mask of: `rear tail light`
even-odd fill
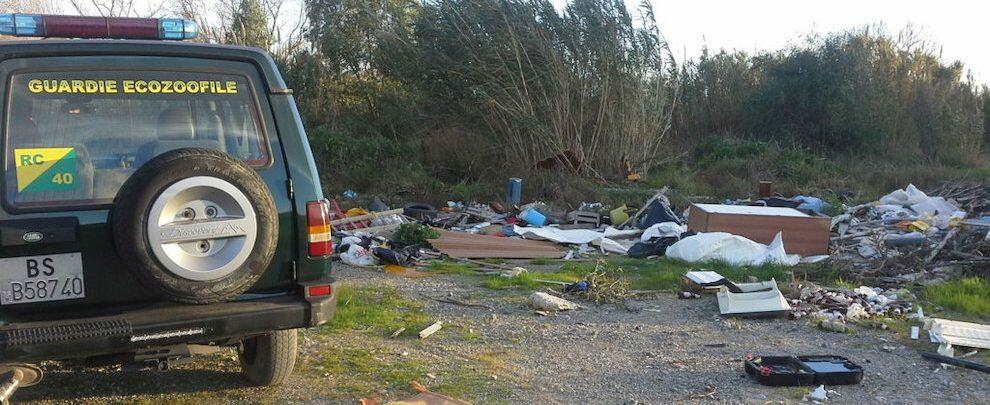
[[[332,291],[332,287],[329,285],[316,285],[307,287],[307,296],[309,297],[324,296],[331,295]]]
[[[329,203],[325,198],[324,200],[308,202],[306,207],[308,227],[308,252],[310,257],[325,257],[331,255],[333,251],[331,237],[330,214]]]
[[[198,37],[199,27],[194,21],[181,19],[170,19],[102,17],[45,15],[29,14],[0,14],[0,35],[6,35],[30,37],[98,38],[115,39],[143,39],[158,40],[162,39],[175,40],[192,39]]]

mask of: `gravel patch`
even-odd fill
[[[533,291],[487,289],[480,286],[480,277],[443,275],[414,279],[388,275],[378,270],[354,268],[337,264],[334,271],[343,282],[356,286],[391,286],[410,298],[423,301],[433,320],[444,320],[444,329],[426,339],[369,338],[356,332],[303,341],[296,380],[284,387],[263,389],[247,387],[238,379],[236,363],[231,353],[204,358],[173,372],[122,372],[115,369],[82,370],[55,363],[45,365],[49,375],[40,386],[22,389],[14,400],[41,403],[254,403],[259,402],[354,403],[357,398],[324,392],[318,373],[304,369],[326,347],[361,346],[425,362],[429,373],[420,381],[428,387],[452,377],[449,371],[482,359],[488,366],[482,371],[506,389],[472,394],[476,403],[621,404],[711,403],[754,404],[799,402],[807,388],[763,387],[745,375],[741,359],[748,354],[826,354],[844,356],[864,367],[866,374],[861,385],[828,387],[836,391],[827,403],[947,403],[990,404],[990,375],[964,369],[945,369],[920,357],[916,350],[893,332],[859,329],[850,334],[824,332],[801,321],[773,319],[724,319],[718,316],[714,296],[682,301],[669,292],[626,302],[626,307],[582,303],[587,308],[543,317],[526,308],[526,297]],[[403,396],[402,392],[367,393],[388,399]],[[444,302],[452,300],[484,306],[465,306]]]

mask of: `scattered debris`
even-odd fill
[[[428,337],[441,329],[443,325],[443,321],[438,321],[433,324],[422,330],[417,335],[422,339]]]
[[[828,399],[826,391],[824,385],[819,385],[818,387],[807,394],[804,398],[805,400],[812,401],[823,402]]]
[[[809,316],[835,321],[851,320],[856,321],[870,319],[877,317],[902,317],[907,315],[913,306],[914,295],[906,289],[893,289],[887,290],[862,286],[854,290],[836,288],[828,289],[809,283],[799,287],[798,297],[790,301],[794,309],[793,318],[799,318]]]
[[[863,368],[844,357],[836,356],[766,356],[758,357],[750,355],[744,361],[744,370],[761,384],[771,386],[803,386],[826,385],[842,385],[859,384],[863,377]]]
[[[557,297],[544,292],[535,292],[528,297],[528,302],[531,307],[539,311],[561,311],[579,309],[580,305],[577,304],[562,298]]]
[[[777,282],[773,279],[767,282],[748,283],[735,285],[742,291],[738,293],[733,292],[725,285],[720,286],[717,297],[720,313],[724,316],[764,317],[785,316],[790,313],[791,307],[777,286]]]
[[[990,373],[990,366],[972,361],[962,359],[929,352],[921,352],[922,357],[941,363],[961,367],[986,373]]]
[[[974,323],[935,318],[930,318],[925,321],[925,329],[929,331],[930,340],[934,343],[940,344],[939,353],[943,355],[952,356],[954,346],[960,346],[985,349],[990,349],[990,325],[985,325]]]

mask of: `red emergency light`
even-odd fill
[[[198,26],[194,21],[179,19],[73,16],[24,14],[0,14],[0,34],[16,36],[38,37],[87,38],[120,39],[170,40],[192,39],[198,35]]]

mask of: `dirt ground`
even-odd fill
[[[861,385],[835,386],[827,403],[947,403],[990,404],[990,375],[963,369],[945,369],[921,358],[916,349],[926,346],[893,332],[861,329],[849,334],[822,332],[803,321],[730,319],[719,318],[713,297],[682,301],[669,292],[627,302],[626,307],[589,304],[585,309],[543,317],[526,308],[525,298],[531,291],[485,289],[474,276],[442,275],[413,279],[386,274],[380,271],[336,265],[337,276],[351,286],[395,289],[407,298],[421,302],[430,319],[444,321],[444,329],[424,340],[413,337],[390,338],[386,334],[357,330],[332,333],[311,330],[302,334],[300,357],[293,382],[284,387],[263,389],[246,387],[238,377],[236,360],[231,351],[205,358],[170,372],[139,372],[110,369],[85,371],[61,364],[47,364],[48,377],[40,386],[20,390],[14,400],[40,403],[353,403],[365,395],[387,400],[409,396],[408,381],[415,380],[432,389],[466,398],[476,403],[588,403],[621,404],[710,403],[754,404],[799,402],[809,388],[763,387],[744,375],[741,359],[748,354],[827,354],[844,356],[863,366],[866,373]],[[334,356],[347,356],[347,362],[335,362]],[[451,299],[474,306],[450,304]]]

